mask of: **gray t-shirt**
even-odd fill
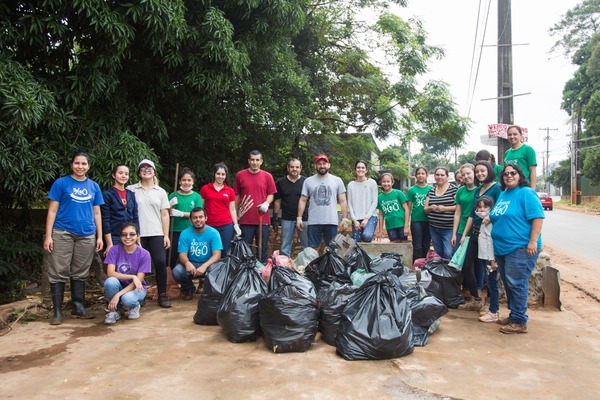
[[[376,181],[370,178],[363,182],[353,181],[348,184],[347,195],[348,206],[350,219],[355,220],[361,220],[370,218],[372,216],[377,216],[378,192],[378,187]]]
[[[337,200],[339,194],[345,193],[345,188],[342,180],[336,176],[329,174],[324,177],[317,175],[313,175],[305,180],[302,189],[302,195],[309,198],[308,225],[338,225]]]

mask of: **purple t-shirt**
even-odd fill
[[[122,244],[118,244],[110,248],[110,249],[104,261],[105,264],[114,264],[116,272],[129,275],[137,275],[138,272],[142,272],[146,274],[151,272],[151,260],[150,253],[146,250],[139,246],[138,245],[132,254],[128,253]],[[130,284],[133,280],[120,280],[123,286],[124,287]],[[147,286],[144,279],[142,283],[145,290]]]

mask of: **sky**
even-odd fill
[[[582,0],[513,0],[511,4],[512,15],[513,69],[513,94],[532,93],[528,95],[514,97],[514,123],[528,129],[529,143],[536,150],[540,173],[547,148],[550,164],[568,158],[568,143],[570,139],[571,125],[568,114],[560,108],[563,88],[577,68],[559,52],[549,52],[558,37],[549,36],[548,30],[570,9],[579,4]],[[428,33],[428,43],[443,47],[446,54],[442,60],[431,62],[429,74],[419,80],[423,83],[429,80],[442,80],[449,84],[451,92],[461,116],[469,116],[472,120],[466,145],[457,153],[460,154],[485,148],[496,154],[497,148],[483,145],[480,136],[487,135],[487,125],[497,123],[497,100],[482,101],[482,99],[497,97],[497,48],[493,46],[483,47],[477,82],[469,114],[468,100],[470,96],[468,88],[479,4],[480,0],[410,0],[406,8],[397,7],[391,10],[403,18],[419,17]],[[498,0],[481,0],[482,11],[490,4],[490,9],[484,45],[492,45],[497,42],[498,32]],[[482,22],[480,22],[480,32],[477,42],[477,48],[481,45]],[[396,143],[387,140],[379,146],[383,148]],[[539,128],[549,128],[550,140],[546,142],[547,131]]]

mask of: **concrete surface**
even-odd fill
[[[66,320],[62,325],[53,327],[45,320],[16,324],[11,332],[0,338],[0,399],[155,399],[159,398],[202,399],[344,399],[428,399],[445,398],[468,399],[599,399],[600,347],[599,325],[591,325],[572,311],[531,310],[528,335],[502,335],[497,324],[484,324],[477,321],[478,313],[452,309],[443,319],[439,330],[431,336],[429,344],[400,359],[377,361],[346,361],[335,354],[335,349],[319,339],[307,353],[272,354],[261,340],[253,343],[234,344],[227,341],[218,326],[198,326],[191,322],[197,301],[176,300],[172,309],[161,309],[153,302],[142,309],[140,320],[120,320],[113,326],[103,325],[103,316],[92,320]]]
[[[412,267],[413,263],[413,248],[411,242],[397,243],[390,243],[388,239],[383,239],[380,241],[375,241],[368,243],[361,242],[360,245],[372,258],[376,257],[383,253],[388,252],[394,252],[399,253],[402,257],[402,262],[408,267]]]

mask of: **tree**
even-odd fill
[[[406,151],[397,146],[393,146],[383,149],[379,157],[382,170],[390,172],[394,177],[397,180],[410,178],[412,172],[408,170],[408,162],[406,158]]]
[[[561,161],[560,160],[558,167],[556,167],[548,177],[548,182],[554,185],[554,186],[562,188],[563,191],[567,192],[571,191],[571,159],[566,159]]]

